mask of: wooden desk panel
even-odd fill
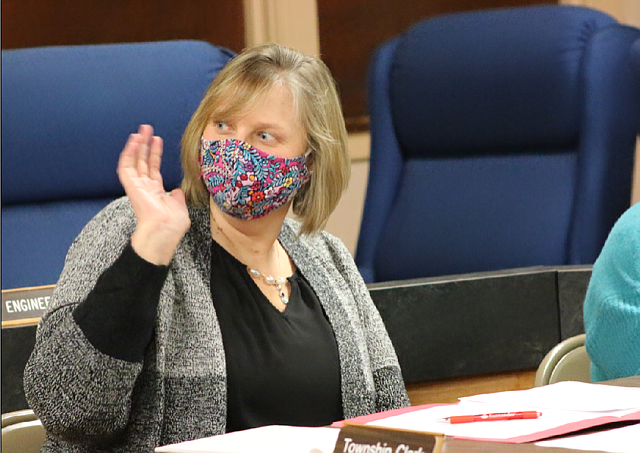
[[[157,0],[124,0],[115,2],[111,0],[95,0],[87,1],[65,0],[2,0],[2,49],[10,49],[56,45],[100,44],[107,43],[157,41],[179,39],[194,39],[206,41],[239,52],[244,46],[244,14],[243,3],[235,0],[183,0],[179,1]]]
[[[523,444],[512,444],[492,442],[483,442],[454,439],[445,437],[440,453],[569,453],[573,452],[578,453],[585,453],[585,450],[576,450],[563,448],[547,447],[543,447],[537,446],[531,443]],[[438,453],[434,449],[434,453]]]
[[[411,383],[406,385],[408,395],[412,406],[437,403],[455,403],[462,397],[495,392],[529,389],[533,387],[536,370],[532,370],[509,372],[459,378],[419,383]]]
[[[635,376],[606,381],[600,382],[598,384],[611,385],[621,386],[628,387],[640,387],[640,375]]]

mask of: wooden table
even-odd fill
[[[464,440],[445,437],[440,453],[573,453],[585,453],[585,450],[576,450],[563,448],[545,447],[536,446],[532,443],[516,444]],[[640,376],[635,376],[603,382],[601,384],[631,387],[640,387]]]

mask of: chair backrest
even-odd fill
[[[107,203],[124,194],[116,173],[118,157],[130,133],[135,132],[140,124],[149,123],[165,141],[162,171],[166,190],[178,187],[182,178],[179,155],[182,132],[212,80],[233,55],[230,51],[200,41],[170,41],[164,42],[52,47],[2,51],[2,289],[55,284],[59,275],[67,250],[84,225]]]
[[[629,62],[629,49],[640,30],[621,25],[604,13],[584,7],[548,5],[449,14],[426,19],[396,38],[385,43],[374,53],[369,74],[369,103],[371,123],[371,147],[369,180],[355,261],[367,282],[405,279],[541,265],[593,264],[614,222],[629,207],[636,132],[640,131],[640,84]]]
[[[4,413],[2,415],[2,423],[1,427],[4,428],[16,424],[24,422],[34,421],[38,419],[33,410],[29,409],[20,410]]]
[[[631,62],[634,69],[639,80],[640,80],[640,37],[631,45],[630,56]]]
[[[590,369],[591,362],[584,345],[586,336],[584,333],[567,339],[561,342],[552,349],[545,357],[538,368],[535,377],[534,386],[539,386],[556,383],[562,381],[568,381],[591,382]]]
[[[46,432],[41,422],[31,410],[23,410],[5,414],[2,414],[2,453],[39,453],[46,437]]]

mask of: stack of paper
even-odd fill
[[[613,422],[631,420],[640,420],[640,388],[620,387],[574,382],[561,382],[554,384],[526,390],[477,395],[461,399],[459,403],[452,405],[441,405],[422,408],[411,408],[407,411],[398,415],[376,419],[376,416],[361,421],[377,426],[444,434],[460,438],[517,443],[528,442],[577,431],[581,429]],[[537,410],[543,415],[536,419],[499,421],[483,421],[470,423],[452,424],[441,419],[456,415],[468,415],[526,411]]]
[[[587,434],[565,437],[556,439],[537,442],[536,445],[540,446],[549,447],[564,448],[577,450],[611,452],[612,453],[640,453],[640,423],[634,425]]]

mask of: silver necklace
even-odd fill
[[[289,299],[287,298],[282,285],[286,284],[286,278],[282,277],[275,277],[262,274],[259,270],[252,268],[247,266],[247,270],[252,277],[257,279],[261,277],[266,284],[274,286],[278,290],[279,296],[283,304],[288,305]]]
[[[252,277],[257,279],[260,278],[267,284],[275,287],[283,304],[287,305],[289,301],[283,289],[283,285],[285,285],[287,281],[285,277],[275,277],[262,274],[259,270],[247,266],[247,271]],[[214,218],[212,213],[210,211],[210,220],[216,225],[216,229],[224,236],[227,241],[233,248],[237,250],[234,243],[230,240],[226,234],[222,229],[217,223]],[[278,255],[278,265],[279,263],[279,253]]]

